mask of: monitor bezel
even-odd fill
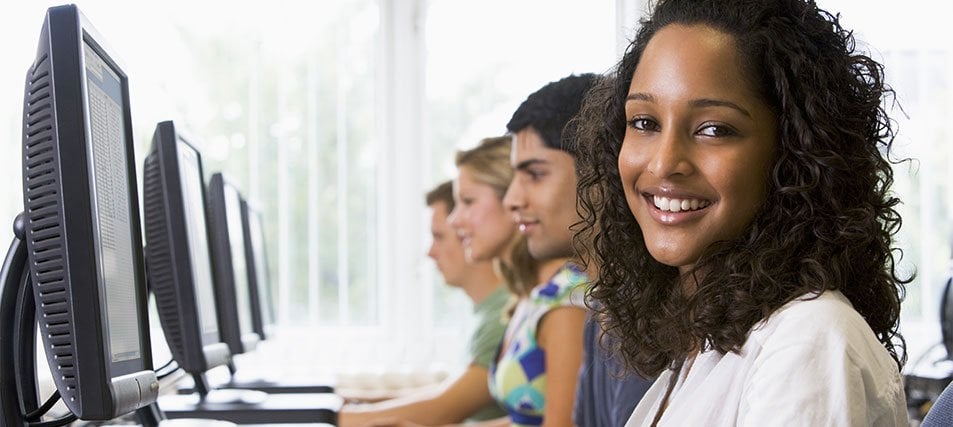
[[[944,284],[940,302],[939,319],[942,340],[942,344],[946,351],[948,360],[953,360],[953,268],[947,274],[946,280]]]
[[[69,409],[82,420],[108,420],[155,400],[158,387],[152,367],[151,344],[148,326],[144,268],[130,108],[128,76],[100,35],[74,4],[49,8],[44,19],[36,59],[27,75],[28,89],[49,90],[47,98],[24,99],[23,158],[23,197],[27,220],[26,241],[40,328],[55,383]],[[100,256],[94,231],[95,211],[89,125],[84,50],[88,46],[119,78],[122,92],[125,165],[139,348],[139,358],[112,363],[105,284],[100,282]],[[49,117],[30,118],[32,125],[49,122],[49,128],[31,129],[27,122],[27,115],[44,111],[31,109],[31,101],[50,106]],[[50,89],[33,88],[32,84],[42,78],[50,79]],[[48,172],[35,176],[29,172],[37,168]]]
[[[253,329],[248,332],[242,331],[239,311],[235,276],[232,255],[232,244],[228,226],[228,212],[225,191],[235,191],[241,199],[240,191],[219,171],[210,176],[208,196],[208,222],[212,244],[212,261],[214,278],[216,286],[216,306],[219,319],[219,330],[223,341],[228,344],[232,355],[242,354],[254,350],[261,338]],[[248,315],[251,316],[251,302],[249,297]],[[245,236],[236,236],[243,239]]]
[[[149,265],[150,286],[157,300],[161,323],[174,357],[182,368],[192,374],[200,374],[214,367],[226,364],[230,355],[220,336],[219,318],[215,316],[215,331],[203,332],[198,297],[198,285],[194,279],[189,230],[186,220],[187,203],[182,180],[184,172],[179,161],[180,147],[191,150],[197,158],[199,179],[201,183],[201,204],[192,208],[197,210],[206,226],[206,238],[209,245],[208,259],[212,282],[208,284],[213,295],[212,304],[216,304],[215,297],[214,269],[211,264],[212,251],[206,208],[207,200],[201,152],[190,142],[191,138],[171,121],[157,123],[149,155],[144,162],[144,174],[158,174],[158,182],[152,182],[152,177],[144,178],[144,199],[147,207],[154,206],[146,215],[146,229],[147,245],[160,244],[167,247],[146,247],[146,260]],[[170,276],[173,281],[166,283],[160,278]],[[151,215],[162,216],[150,220]],[[151,221],[162,221],[158,225]]]
[[[274,324],[274,309],[270,293],[271,289],[270,274],[264,236],[262,218],[259,210],[255,208],[253,203],[243,198],[242,203],[242,220],[244,236],[246,262],[248,272],[249,294],[251,302],[253,328],[263,340],[269,338],[270,330]],[[261,241],[261,258],[262,264],[259,264],[258,253],[254,244],[254,233],[258,234]],[[258,283],[258,269],[264,269],[263,275],[268,282],[264,284]],[[252,216],[256,217],[260,228],[252,227]],[[272,318],[266,319],[266,306]]]

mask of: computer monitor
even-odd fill
[[[83,420],[107,420],[149,404],[157,398],[158,384],[152,365],[146,306],[146,294],[127,77],[100,35],[74,5],[49,8],[42,27],[36,58],[28,72],[25,85],[23,131],[23,190],[26,221],[25,238],[39,326],[48,361],[56,387],[70,411]]]
[[[242,219],[244,235],[246,262],[248,268],[249,286],[251,300],[253,328],[263,340],[270,336],[274,323],[274,309],[272,301],[270,274],[265,244],[265,238],[261,213],[245,200],[242,200]]]
[[[953,360],[953,268],[947,274],[942,297],[939,316],[941,329],[942,341],[947,353],[947,359]]]
[[[252,312],[242,222],[241,196],[238,190],[220,173],[216,173],[211,176],[208,190],[208,215],[210,230],[212,257],[216,294],[216,303],[221,337],[227,343],[232,354],[236,355],[251,351],[256,347],[260,337],[253,329]]]
[[[160,322],[174,359],[183,370],[194,375],[201,375],[213,367],[226,365],[231,357],[228,346],[220,339],[216,307],[205,206],[205,188],[200,154],[171,120],[158,123],[154,133],[151,150],[144,162],[143,194],[144,222],[146,241],[146,262],[150,289],[155,296]]]

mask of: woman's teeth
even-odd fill
[[[701,209],[708,206],[712,203],[710,201],[698,199],[679,199],[657,196],[653,196],[654,204],[659,210],[671,212],[675,213],[685,211],[691,211]]]

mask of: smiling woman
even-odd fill
[[[856,50],[852,34],[834,17],[808,0],[765,2],[742,0],[661,0],[644,23],[609,83],[594,91],[582,117],[579,194],[587,229],[594,232],[599,275],[591,295],[602,308],[606,331],[620,341],[617,349],[630,367],[648,375],[662,374],[635,410],[627,425],[761,425],[767,422],[800,425],[905,425],[905,404],[899,371],[905,358],[898,329],[900,298],[906,279],[896,273],[891,239],[899,227],[898,200],[889,193],[894,176],[887,158],[895,134],[881,102],[890,92],[883,84],[883,66]]]

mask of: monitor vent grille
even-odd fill
[[[166,208],[162,193],[162,180],[158,155],[158,151],[153,151],[145,160],[143,183],[143,206],[145,233],[147,244],[147,254],[146,259],[148,278],[151,290],[155,296],[158,311],[163,330],[174,358],[181,364],[185,361],[182,328],[177,297],[169,235],[170,231],[166,219]]]
[[[38,316],[48,357],[55,362],[53,376],[67,403],[75,400],[78,392],[76,377],[69,297],[66,291],[65,246],[62,218],[62,201],[60,175],[56,156],[53,125],[54,115],[50,62],[47,55],[38,58],[27,76],[24,106],[23,141],[24,191],[24,206],[27,220],[26,235],[29,250],[31,274],[39,307]]]

